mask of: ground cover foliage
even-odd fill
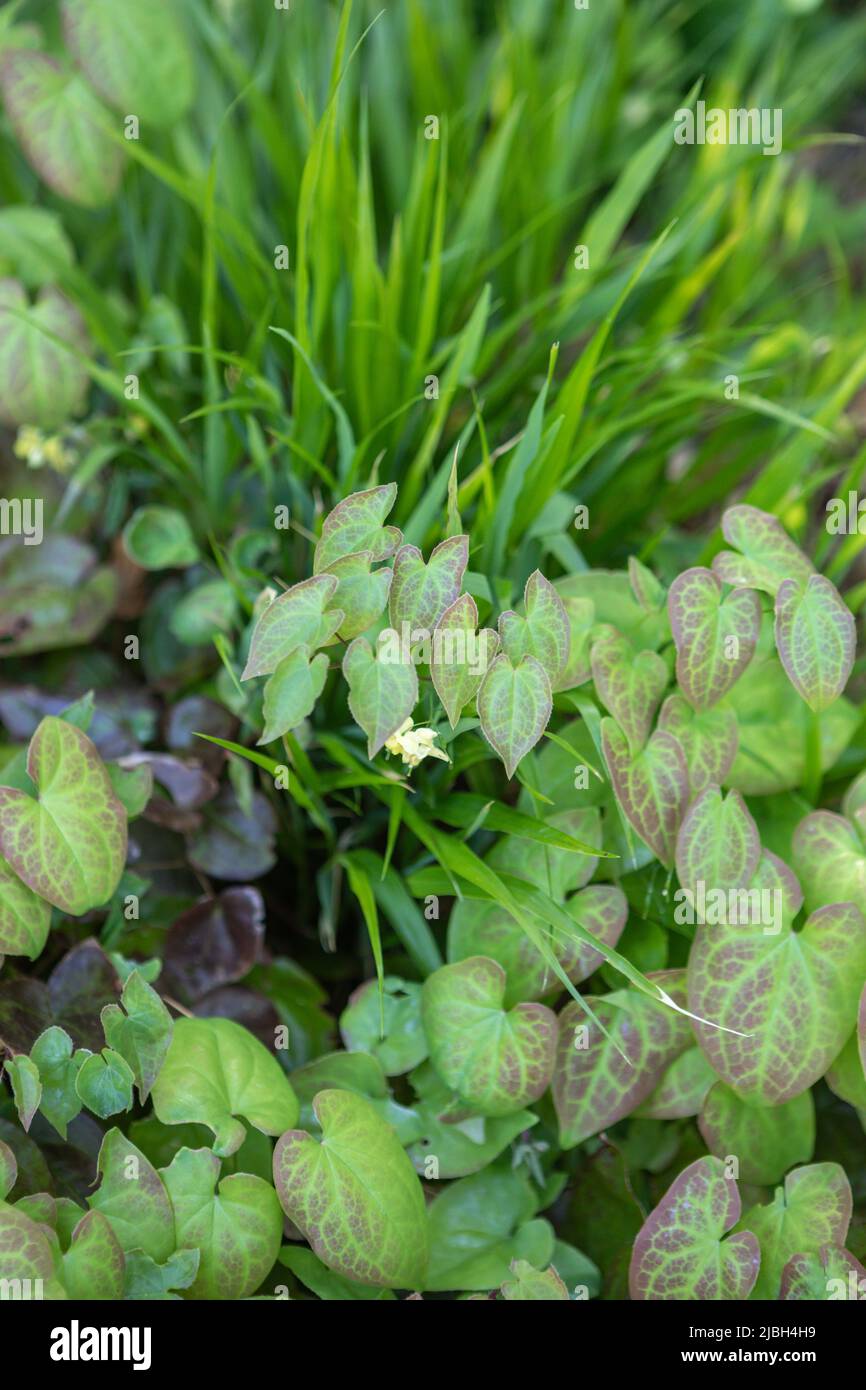
[[[858,6],[805,0],[530,2],[155,0],[144,10],[107,0],[24,0],[0,11],[0,1058],[0,1278],[5,1296],[86,1299],[822,1300],[866,1295],[866,731],[860,621],[866,590],[858,490],[866,463],[862,73],[866,18]],[[783,146],[675,142],[675,113],[745,106],[783,113]]]

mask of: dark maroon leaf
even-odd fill
[[[188,848],[190,862],[202,872],[224,880],[247,881],[260,877],[271,869],[276,861],[274,845],[276,817],[270,804],[262,794],[253,792],[251,816],[247,816],[241,808],[231,787],[224,787],[217,800],[205,808],[202,828],[189,839]]]
[[[264,936],[264,903],[258,890],[251,887],[229,888],[218,896],[205,899],[182,914],[170,928],[165,945],[164,962],[173,989],[178,988],[190,999],[196,1000],[209,991],[234,982],[246,975],[259,958]]]
[[[0,1043],[14,1053],[29,1052],[36,1039],[53,1021],[49,992],[45,984],[38,980],[21,977],[0,983]]]
[[[273,1006],[263,995],[243,987],[232,986],[217,989],[197,1002],[193,1011],[197,1017],[222,1017],[231,1019],[245,1027],[254,1034],[273,1052],[275,1047],[275,1031],[281,1022]]]
[[[141,752],[119,759],[120,766],[127,770],[144,765],[151,767],[156,785],[169,793],[170,799],[156,789],[144,812],[146,819],[180,832],[188,832],[198,828],[200,821],[199,808],[216,796],[219,784],[198,758],[181,759],[172,754]]]
[[[71,1036],[74,1044],[98,1052],[105,1046],[99,1011],[107,1004],[116,1002],[121,986],[115,969],[96,941],[90,938],[76,946],[64,956],[54,969],[48,981],[48,989],[53,1021],[63,1027]]]
[[[212,773],[218,776],[226,757],[225,750],[196,735],[207,734],[224,739],[232,739],[237,727],[237,721],[226,709],[207,697],[194,695],[185,698],[171,708],[166,720],[165,733],[167,745],[173,752],[187,754],[196,757]]]

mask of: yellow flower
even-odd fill
[[[64,471],[74,463],[76,456],[74,452],[66,448],[62,436],[56,435],[44,440],[42,452],[44,460],[58,472]]]
[[[433,741],[439,736],[433,729],[426,727],[413,728],[413,721],[411,717],[406,719],[397,731],[386,740],[385,747],[388,753],[400,755],[405,766],[413,769],[426,757],[431,756],[450,763],[450,757],[442,750],[434,746]]]
[[[26,425],[19,428],[13,448],[16,457],[26,460],[29,467],[39,467],[46,460],[44,452],[46,441],[41,431],[33,426]]]

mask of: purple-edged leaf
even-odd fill
[[[721,583],[711,570],[697,567],[682,572],[672,583],[668,596],[668,610],[677,653],[677,679],[682,692],[695,708],[702,709],[715,705],[736,682],[753,657],[760,633],[761,621],[761,605],[757,594],[751,589],[735,589],[723,597]]]
[[[498,634],[491,629],[477,629],[478,618],[477,605],[470,594],[461,594],[442,614],[434,630],[430,668],[433,684],[445,710],[452,728],[456,727],[463,709],[475,697],[499,644]]]
[[[91,740],[80,730],[59,717],[47,716],[39,725],[28,750],[27,771],[37,790],[38,799],[14,788],[0,787],[0,853],[29,888],[66,913],[79,915],[106,902],[115,890],[126,862],[127,826],[125,810],[114,794],[107,772]]]
[[[700,880],[708,890],[745,887],[749,885],[758,867],[761,852],[760,836],[754,820],[739,793],[733,790],[724,796],[718,786],[707,786],[690,805],[679,830],[676,848],[676,869],[682,887],[693,891]]]
[[[576,1001],[569,1002],[559,1015],[559,1030],[552,1093],[559,1123],[561,1147],[571,1148],[630,1114],[651,1094],[672,1061],[692,1043],[691,1029],[685,1016],[635,990],[620,990],[603,998],[588,1000],[595,1015],[607,1031],[606,1037]],[[654,977],[673,998],[683,994],[683,972],[666,972]]]
[[[815,1139],[815,1114],[811,1091],[807,1090],[783,1104],[771,1107],[750,1104],[742,1099],[723,1082],[717,1081],[705,1098],[698,1121],[699,1129],[711,1153],[723,1160],[734,1155],[739,1163],[738,1176],[743,1182],[760,1186],[771,1186],[782,1180],[786,1172],[795,1165],[808,1162],[813,1155]]]
[[[713,562],[713,570],[725,584],[762,590],[774,596],[783,580],[790,579],[805,583],[814,572],[813,566],[784,530],[776,517],[750,505],[742,504],[726,510],[722,518],[723,536],[740,554],[724,551],[717,555]]]
[[[265,924],[264,902],[258,889],[250,887],[231,887],[218,896],[204,899],[178,917],[170,928],[165,942],[164,961],[174,988],[178,986],[187,999],[195,1000],[214,989],[241,979],[253,968],[259,958],[264,940]]]
[[[856,645],[855,619],[833,584],[822,575],[812,575],[804,586],[794,580],[786,580],[779,586],[775,608],[775,637],[778,653],[787,674],[797,692],[813,711],[822,712],[843,692],[852,670]]]
[[[723,785],[736,755],[738,743],[737,717],[727,705],[696,711],[680,694],[672,694],[664,700],[659,714],[658,727],[674,735],[682,747],[687,765],[691,795],[695,797],[710,784]]]
[[[344,556],[333,563],[325,572],[338,578],[338,586],[333,598],[333,607],[342,611],[344,616],[337,635],[344,641],[349,641],[365,632],[380,618],[386,607],[394,572],[389,566],[371,570],[373,555],[370,550]]]
[[[502,650],[515,667],[519,664],[524,655],[531,655],[537,659],[545,670],[554,692],[561,688],[561,680],[570,658],[570,628],[568,615],[561,599],[553,586],[537,569],[528,578],[524,593],[525,617],[509,610],[501,614],[498,627]]]
[[[535,1268],[526,1260],[516,1259],[511,1262],[512,1279],[504,1282],[501,1288],[503,1301],[569,1301],[569,1292],[553,1265],[543,1272]]]
[[[323,1132],[321,1143],[304,1131],[290,1130],[279,1139],[274,1152],[274,1182],[282,1210],[307,1238],[316,1254],[331,1270],[361,1283],[389,1288],[421,1288],[425,1281],[429,1249],[428,1220],[420,1181],[393,1130],[365,1098],[343,1090],[325,1089],[317,1093],[312,1107]]]
[[[123,1250],[128,1251],[139,1249],[159,1263],[167,1259],[175,1248],[174,1215],[169,1197],[161,1177],[144,1153],[116,1127],[105,1133],[99,1152],[97,1170],[101,1178],[101,1185],[87,1200],[91,1208],[100,1212],[109,1222]]]
[[[590,650],[592,630],[595,624],[595,605],[591,599],[585,598],[564,596],[562,600],[568,620],[570,633],[568,659],[557,683],[557,690],[570,690],[585,683],[591,676]]]
[[[688,771],[682,747],[673,735],[664,730],[656,730],[637,757],[630,756],[626,737],[613,719],[604,719],[601,724],[602,746],[606,763],[618,802],[627,820],[666,868],[673,864],[677,833],[688,802]]]
[[[694,1046],[688,1048],[672,1062],[651,1094],[635,1113],[637,1117],[658,1120],[686,1118],[698,1115],[708,1092],[716,1081],[716,1074],[698,1047]]]
[[[822,810],[810,813],[796,827],[792,841],[793,865],[804,888],[806,905],[809,910],[841,901],[854,901],[866,914],[866,853],[859,837],[846,819],[832,812]]]
[[[566,911],[580,925],[606,945],[613,947],[617,945],[628,918],[628,903],[624,893],[617,886],[608,884],[593,884],[572,895],[566,904]],[[557,934],[556,950],[564,969],[573,983],[580,983],[601,967],[605,957],[586,943],[573,941],[567,945],[563,942],[564,931]]]
[[[195,90],[192,57],[183,26],[170,0],[148,0],[147,4],[133,9],[116,5],[113,0],[63,0],[61,10],[66,47],[100,96],[120,113],[134,112],[141,121],[156,126],[171,126],[180,119],[192,102]]]
[[[853,1033],[829,1068],[824,1078],[829,1088],[841,1099],[859,1111],[866,1112],[866,1072],[860,1054],[858,1030]]]
[[[64,68],[52,57],[27,49],[7,49],[0,59],[0,89],[7,116],[30,164],[56,194],[89,208],[98,207],[111,200],[119,184],[124,157],[121,148],[104,130],[112,120],[79,72]]]
[[[381,749],[387,740],[411,715],[418,698],[418,678],[414,663],[388,659],[388,648],[383,646],[374,654],[366,639],[359,637],[350,644],[344,656],[342,670],[349,686],[348,705],[353,718],[368,737],[368,758],[373,758]]]
[[[578,842],[587,850],[602,848],[602,830],[600,814],[596,806],[563,811],[530,822],[536,829],[536,838],[518,838],[516,826],[512,831],[507,823],[494,827],[488,817],[483,821],[486,828],[498,828],[512,833],[502,835],[487,856],[488,863],[493,867],[533,884],[547,893],[557,902],[562,902],[568,894],[586,885],[592,877],[600,860],[591,853],[575,853],[566,840],[564,845],[557,844],[552,835],[558,831]],[[551,836],[552,843],[541,843],[541,834]]]
[[[723,1164],[715,1157],[704,1157],[695,1161],[680,1173],[644,1224],[635,1240],[629,1275],[630,1297],[638,1301],[741,1301],[747,1299],[756,1282],[761,1259],[758,1241],[749,1231],[725,1236],[738,1221],[742,1206],[736,1182],[726,1176]]]
[[[0,858],[0,955],[22,955],[34,960],[40,955],[48,938],[51,918],[51,905],[25,884],[13,871],[11,867],[4,859]]]
[[[782,1273],[779,1297],[780,1301],[815,1301],[862,1300],[866,1294],[866,1269],[847,1249],[825,1245],[815,1254],[795,1254],[785,1265]]]
[[[844,1247],[852,1212],[852,1197],[850,1185],[843,1169],[837,1163],[827,1162],[796,1168],[785,1178],[784,1189],[778,1188],[771,1204],[753,1206],[742,1219],[740,1226],[754,1233],[760,1243],[761,1257],[760,1273],[753,1292],[754,1299],[779,1299],[784,1268],[797,1254],[816,1255],[826,1246]]]
[[[866,922],[852,903],[839,903],[815,911],[799,933],[782,920],[777,931],[760,926],[706,926],[699,928],[690,952],[688,971],[690,1010],[708,1023],[695,1022],[699,1043],[719,1076],[745,1101],[775,1106],[793,1098],[821,1078],[843,1046],[855,1024],[859,994],[866,971]]]
[[[314,574],[318,575],[342,557],[358,552],[370,551],[373,561],[383,560],[394,554],[401,541],[401,533],[395,526],[384,527],[384,520],[391,510],[397,495],[396,482],[352,494],[341,501],[325,519],[320,538],[315,549]]]
[[[507,776],[511,778],[522,759],[542,737],[553,709],[550,683],[545,669],[533,655],[524,655],[516,668],[503,652],[492,661],[481,685],[476,701],[482,733],[504,764]]]
[[[516,1112],[539,1098],[550,1084],[556,1041],[556,1017],[545,1005],[522,1002],[507,1012],[503,1006],[506,987],[506,973],[496,961],[480,955],[435,970],[424,983],[421,1002],[422,1019],[434,1068],[445,1083],[479,1114],[496,1117]]]
[[[406,622],[412,632],[431,633],[446,610],[452,606],[458,597],[468,561],[469,539],[465,534],[443,540],[432,552],[429,561],[425,563],[420,549],[413,545],[402,545],[395,555],[389,602],[389,622],[399,633]]]
[[[612,627],[603,628],[592,645],[591,656],[592,675],[600,699],[626,735],[631,755],[636,758],[646,744],[657,707],[668,682],[667,664],[656,653],[649,651],[636,652],[632,644]]]
[[[62,1256],[62,1282],[72,1300],[106,1300],[118,1301],[123,1299],[125,1263],[123,1251],[108,1220],[98,1210],[91,1210],[82,1217],[73,1230],[69,1247]]]
[[[322,652],[311,658],[308,647],[299,647],[282,659],[264,687],[263,708],[265,727],[258,744],[263,745],[271,742],[296,727],[311,714],[327,680],[329,665],[328,656]]]
[[[13,425],[33,424],[47,430],[62,425],[81,412],[87,394],[89,378],[79,359],[49,335],[53,335],[80,353],[88,351],[90,344],[84,322],[75,306],[59,290],[49,287],[42,288],[32,306],[21,284],[14,280],[0,280],[0,421]]]
[[[333,574],[322,574],[303,581],[276,598],[261,615],[253,633],[247,663],[240,679],[246,680],[256,676],[272,674],[283,659],[296,649],[306,647],[312,651],[330,641],[341,625],[344,616],[341,610],[329,608],[339,582]]]

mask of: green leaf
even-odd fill
[[[104,130],[112,121],[80,74],[64,68],[53,57],[22,48],[5,50],[0,61],[0,89],[8,118],[29,162],[53,191],[68,200],[91,209],[111,201],[119,185],[123,161],[123,151]]]
[[[737,681],[754,655],[761,629],[761,604],[756,592],[746,588],[735,589],[723,597],[721,583],[711,570],[697,567],[685,571],[673,581],[668,596],[668,610],[677,653],[676,671],[678,684],[689,702],[699,710],[715,705]]]
[[[226,634],[231,631],[237,616],[237,599],[234,589],[226,580],[219,578],[206,581],[185,592],[173,608],[169,623],[169,631],[177,641],[190,646],[210,645],[219,634]]]
[[[119,1300],[123,1298],[125,1267],[124,1254],[110,1223],[102,1213],[95,1209],[83,1216],[74,1229],[69,1247],[62,1257],[61,1279],[71,1299],[88,1300]]]
[[[385,1287],[416,1288],[423,1286],[428,1262],[427,1216],[420,1181],[389,1125],[384,1122],[367,1100],[344,1090],[323,1090],[314,1098],[314,1111],[324,1134],[320,1143],[303,1131],[291,1130],[279,1139],[274,1154],[274,1180],[283,1211],[304,1233],[319,1258],[333,1271],[355,1281]]]
[[[0,1201],[0,1279],[43,1280],[43,1297],[56,1298],[65,1296],[62,1287],[55,1279],[54,1259],[46,1228],[43,1224],[33,1220],[22,1211]]]
[[[786,1103],[772,1107],[751,1105],[743,1100],[723,1082],[719,1081],[709,1091],[704,1101],[698,1122],[701,1133],[711,1153],[724,1160],[730,1155],[736,1156],[739,1166],[738,1176],[742,1182],[769,1187],[780,1180],[791,1167],[811,1160],[815,1139],[815,1114],[811,1091],[806,1090]]]
[[[559,677],[558,690],[570,690],[588,681],[591,675],[590,651],[592,634],[596,620],[595,606],[591,599],[563,595],[562,599],[569,625],[569,655],[564,669]]]
[[[0,787],[0,851],[18,876],[35,892],[66,913],[79,915],[106,902],[113,894],[126,862],[127,828],[125,811],[115,796],[107,772],[92,742],[83,732],[59,717],[48,716],[40,722],[28,748],[27,771],[38,791],[38,800],[15,788]]]
[[[0,858],[0,954],[28,956],[33,961],[41,954],[48,938],[51,919],[51,905],[20,880],[4,859]]]
[[[463,709],[475,696],[499,644],[498,634],[488,627],[477,631],[478,617],[477,605],[471,595],[466,593],[459,596],[441,615],[434,631],[430,668],[433,684],[446,712],[452,729],[456,727]]]
[[[354,990],[340,1018],[340,1031],[345,1047],[350,1051],[369,1053],[379,1059],[387,1076],[400,1075],[419,1065],[427,1056],[427,1041],[421,1024],[420,985],[389,975],[384,978],[384,1032],[380,1037],[380,1014],[377,982],[371,979]]]
[[[311,714],[327,680],[329,662],[326,653],[321,653],[310,659],[309,649],[305,646],[297,648],[281,660],[265,685],[263,706],[265,729],[258,742],[259,746],[269,743],[295,728]]]
[[[101,1053],[89,1055],[81,1066],[75,1080],[76,1092],[84,1105],[101,1119],[132,1108],[134,1075],[132,1069],[121,1055],[109,1048],[104,1048]]]
[[[270,1184],[251,1174],[238,1173],[225,1177],[217,1186],[221,1160],[211,1150],[182,1148],[162,1174],[175,1214],[176,1245],[180,1249],[197,1249],[201,1255],[196,1277],[188,1289],[187,1297],[195,1299],[230,1300],[247,1298],[254,1294],[275,1263],[281,1243],[283,1222],[277,1196]]]
[[[64,425],[81,412],[87,396],[88,376],[72,348],[81,353],[88,351],[89,341],[84,322],[76,308],[54,287],[41,288],[32,306],[22,285],[17,280],[2,280],[0,284],[0,420],[11,425],[35,425],[47,430]],[[20,370],[23,361],[28,363],[26,373]]]
[[[152,796],[154,779],[152,767],[146,763],[125,770],[116,763],[109,763],[105,765],[114,793],[123,806],[128,819],[134,819],[143,812]]]
[[[349,641],[365,632],[380,618],[386,607],[394,572],[389,566],[371,570],[373,554],[370,550],[344,556],[333,563],[323,572],[337,577],[338,586],[333,597],[333,606],[343,612],[344,618],[338,630],[338,635],[342,641]]]
[[[568,1290],[554,1267],[550,1266],[546,1271],[537,1270],[525,1260],[515,1259],[511,1264],[512,1279],[505,1281],[502,1286],[502,1296],[505,1301],[569,1301]]]
[[[604,719],[601,724],[602,749],[617,799],[627,820],[666,868],[671,866],[674,859],[677,832],[685,812],[689,794],[688,771],[683,750],[676,738],[666,730],[658,729],[652,734],[643,750],[634,758],[630,754],[626,737],[613,719]]]
[[[500,653],[492,662],[482,682],[478,695],[477,703],[482,733],[504,764],[507,776],[511,778],[522,759],[540,739],[549,721],[552,710],[550,682],[544,667],[533,655],[525,654],[515,668],[504,653]]]
[[[16,1184],[18,1167],[14,1152],[6,1143],[0,1142],[0,1201],[6,1198]]]
[[[175,1023],[171,1046],[152,1090],[154,1112],[164,1124],[205,1123],[215,1136],[214,1152],[223,1157],[233,1154],[244,1140],[246,1131],[238,1116],[266,1134],[277,1135],[298,1122],[298,1101],[278,1061],[246,1028],[226,1018],[193,1019],[180,1017]]]
[[[697,1045],[688,1048],[673,1060],[646,1101],[633,1113],[640,1118],[662,1120],[696,1117],[700,1112],[708,1091],[716,1082],[715,1073]]]
[[[748,886],[756,873],[761,853],[760,835],[754,820],[738,792],[732,790],[725,797],[718,786],[707,786],[691,804],[679,830],[676,848],[676,867],[681,886],[693,892],[700,881],[708,888],[723,890]]]
[[[684,1300],[715,1301],[745,1300],[755,1285],[762,1259],[757,1237],[748,1230],[725,1236],[740,1218],[741,1202],[736,1183],[725,1175],[724,1164],[715,1157],[701,1157],[680,1173],[640,1230],[634,1244],[629,1276],[630,1298],[636,1301]]]
[[[551,1090],[559,1123],[561,1147],[568,1149],[624,1118],[649,1097],[674,1059],[692,1043],[692,1031],[685,1016],[633,990],[621,990],[600,999],[588,999],[607,1036],[573,1000],[560,1012],[558,1042]],[[682,971],[657,977],[674,997],[682,993]]]
[[[112,1003],[101,1010],[101,1020],[107,1044],[121,1055],[132,1068],[142,1105],[146,1100],[169,1049],[173,1026],[172,1019],[160,997],[142,977],[138,970],[133,970],[125,982],[121,996],[121,1007]]]
[[[18,278],[28,288],[37,289],[57,281],[60,273],[71,269],[75,261],[74,248],[64,229],[61,217],[45,208],[14,205],[0,209],[0,276]]]
[[[760,926],[707,926],[699,928],[691,950],[688,971],[690,1009],[716,1027],[695,1021],[699,1043],[718,1075],[744,1100],[766,1105],[779,1105],[808,1088],[825,1073],[854,1028],[862,982],[866,975],[866,923],[853,903],[838,903],[815,911],[798,933],[783,919],[777,932]],[[744,1015],[743,1000],[749,1001]]]
[[[141,1150],[117,1128],[112,1128],[105,1135],[99,1152],[97,1171],[102,1180],[98,1189],[87,1199],[90,1207],[101,1212],[108,1220],[124,1252],[140,1249],[158,1264],[162,1264],[175,1250],[175,1233],[173,1209],[162,1178]]]
[[[342,623],[344,615],[341,610],[327,610],[338,586],[338,579],[332,574],[323,574],[298,583],[272,601],[261,615],[253,632],[247,663],[240,679],[247,680],[255,676],[272,674],[283,659],[298,648],[305,647],[312,651],[330,641]]]
[[[291,1245],[281,1248],[279,1259],[302,1283],[324,1301],[363,1301],[392,1300],[396,1297],[390,1290],[362,1284],[339,1275],[330,1270],[311,1250],[299,1245]]]
[[[824,1246],[844,1247],[852,1212],[852,1193],[846,1176],[839,1164],[828,1162],[797,1168],[786,1176],[784,1188],[778,1188],[771,1204],[753,1206],[740,1221],[740,1227],[752,1231],[760,1242],[761,1260],[760,1273],[752,1294],[754,1299],[777,1299],[780,1293],[783,1271],[790,1260],[797,1254],[818,1255]]]
[[[39,1107],[42,1113],[65,1141],[67,1134],[67,1126],[80,1112],[82,1103],[76,1088],[76,1078],[87,1057],[85,1050],[73,1051],[73,1041],[62,1027],[52,1026],[41,1033],[31,1048],[31,1058],[38,1068],[42,1089]]]
[[[190,526],[184,514],[174,508],[154,505],[137,508],[127,523],[122,533],[124,547],[134,563],[147,570],[156,571],[171,568],[188,568],[198,560],[198,550]]]
[[[528,815],[501,802],[491,801],[480,795],[466,792],[452,792],[436,808],[436,818],[448,825],[464,829],[482,824],[486,830],[502,832],[509,836],[508,847],[500,866],[546,888],[551,872],[562,885],[562,893],[581,886],[590,879],[601,857],[610,857],[601,847],[601,828],[596,808],[557,813],[544,820]],[[525,856],[527,868],[525,873],[514,867],[515,862],[523,862]],[[516,846],[511,843],[511,836],[530,843]],[[545,846],[540,858],[534,845]]]
[[[710,784],[723,785],[736,755],[738,743],[737,720],[733,710],[726,704],[697,712],[680,694],[672,694],[664,700],[658,717],[658,728],[673,734],[682,748],[687,766],[690,794],[694,798]]]
[[[636,757],[645,746],[659,702],[668,683],[668,669],[662,658],[652,651],[636,651],[631,643],[611,627],[603,627],[594,641],[591,650],[591,666],[593,678],[601,701],[626,735],[631,756]]]
[[[383,525],[385,518],[391,510],[397,495],[397,484],[392,483],[349,495],[341,501],[325,519],[320,538],[315,549],[314,574],[319,575],[342,557],[359,552],[369,551],[374,562],[390,557],[400,544],[401,534],[397,527]]]
[[[368,757],[372,759],[412,713],[418,698],[418,680],[415,665],[398,660],[391,660],[387,646],[380,647],[375,655],[366,639],[359,637],[349,644],[341,667],[349,686],[348,704],[351,714],[368,738]]]
[[[134,1250],[126,1254],[124,1298],[128,1300],[173,1299],[179,1297],[171,1292],[176,1289],[188,1289],[196,1278],[200,1260],[200,1251],[196,1249],[177,1250],[164,1264],[159,1264],[141,1250]]]
[[[469,539],[465,534],[444,540],[436,546],[425,565],[421,550],[412,545],[402,545],[395,555],[389,602],[389,622],[400,632],[404,623],[408,624],[412,633],[422,631],[431,634],[445,612],[452,607],[458,598],[469,555]]]
[[[63,0],[61,10],[66,47],[100,96],[121,114],[134,113],[140,120],[154,126],[172,126],[183,116],[194,97],[194,75],[190,49],[178,13],[168,0],[152,0],[135,12],[114,5],[113,0]]]
[[[817,713],[827,708],[844,691],[853,667],[856,645],[856,631],[853,615],[832,583],[822,575],[812,575],[804,586],[794,580],[784,580],[777,591],[775,610],[775,638],[780,659],[793,686],[812,711]]]
[[[39,1070],[35,1063],[25,1053],[6,1058],[5,1071],[11,1083],[13,1095],[19,1119],[25,1131],[29,1130],[30,1125],[40,1103],[42,1092]]]
[[[547,1267],[553,1255],[554,1233],[547,1221],[534,1219],[537,1201],[528,1181],[516,1171],[490,1169],[450,1184],[434,1201],[429,1210],[431,1254],[426,1288],[431,1291],[458,1291],[487,1290],[500,1287],[510,1276],[512,1259],[524,1259],[536,1267]]]
[[[532,656],[543,666],[553,692],[558,690],[570,656],[570,627],[567,613],[555,587],[536,569],[528,578],[524,594],[525,617],[509,610],[500,615],[498,627],[502,651],[515,668],[526,654]]]
[[[813,566],[784,531],[776,517],[752,506],[743,504],[727,509],[722,518],[722,530],[725,538],[740,554],[724,551],[717,555],[713,562],[713,570],[725,584],[762,590],[772,595],[776,594],[783,580],[790,578],[804,584],[814,572]]]
[[[402,1137],[410,1157],[418,1173],[429,1180],[435,1172],[439,1180],[463,1177],[477,1172],[491,1164],[515,1138],[539,1123],[538,1116],[525,1109],[500,1117],[484,1116],[468,1111],[465,1103],[449,1090],[428,1061],[411,1074],[411,1083],[419,1098],[411,1110],[413,1138]]]
[[[804,888],[806,906],[809,911],[841,901],[855,902],[866,914],[866,854],[863,843],[850,823],[842,816],[823,810],[810,813],[797,825],[792,842],[792,864]]]

